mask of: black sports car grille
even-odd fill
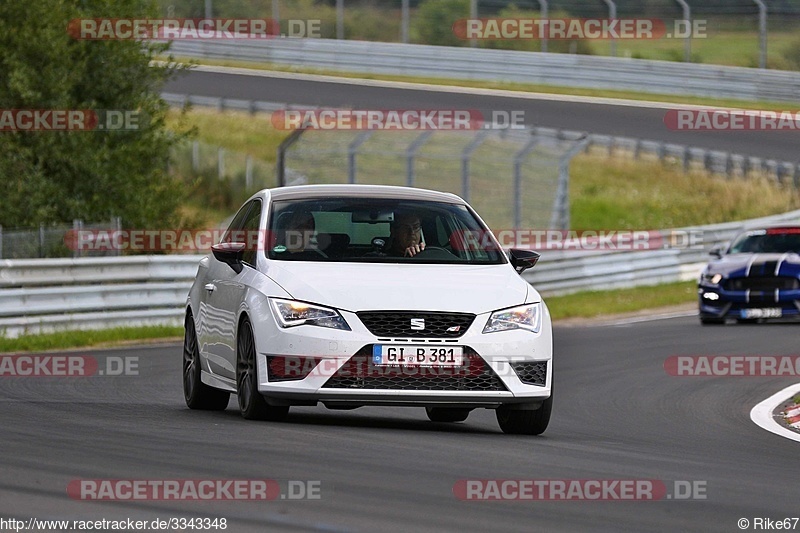
[[[774,276],[772,277],[752,277],[730,278],[725,284],[725,289],[738,291],[747,290],[759,291],[790,290],[800,288],[800,284],[796,278],[784,276]]]
[[[372,334],[382,337],[442,338],[456,338],[462,336],[470,326],[475,318],[475,314],[461,313],[392,311],[363,311],[356,314]],[[424,329],[412,329],[412,321],[416,328],[422,327]]]
[[[531,385],[546,386],[547,362],[543,362],[528,362],[512,363],[511,365],[521,381],[526,384]]]
[[[471,349],[465,348],[464,365],[457,367],[417,367],[377,366],[373,364],[371,355],[372,349],[371,345],[361,350],[344,365],[324,384],[323,388],[366,389],[434,391],[507,391],[506,387],[487,363]]]

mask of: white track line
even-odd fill
[[[593,327],[598,327],[602,326],[606,327],[610,326],[617,327],[622,327],[637,323],[686,317],[697,316],[697,310],[693,310],[691,311],[685,311],[645,316],[627,318],[605,322],[590,326]]]
[[[778,392],[756,405],[750,412],[750,418],[755,424],[768,431],[775,434],[795,441],[800,442],[800,434],[792,431],[786,428],[774,420],[772,413],[776,407],[800,391],[800,383],[790,386]]]

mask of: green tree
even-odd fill
[[[453,33],[453,26],[456,21],[468,18],[470,13],[470,0],[426,0],[419,4],[418,10],[413,19],[417,37],[419,42],[424,44],[446,46],[465,46],[470,43],[458,37]]]
[[[126,110],[139,114],[139,129],[130,131],[34,131],[0,132],[0,225],[23,226],[70,221],[77,217],[91,222],[119,215],[129,227],[150,227],[170,223],[181,200],[181,185],[166,174],[171,148],[185,133],[175,134],[166,130],[165,117],[169,107],[159,96],[163,82],[179,68],[172,64],[150,66],[151,60],[168,49],[169,45],[131,40],[88,41],[75,39],[68,32],[69,21],[80,18],[123,17],[147,18],[158,14],[154,4],[144,0],[3,0],[0,4],[0,110],[25,109],[54,110]]]

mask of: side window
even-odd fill
[[[251,204],[252,206],[243,224],[244,236],[247,247],[242,256],[243,262],[254,268],[256,267],[256,255],[261,241],[259,231],[262,204],[260,200],[254,200]]]
[[[237,212],[225,233],[222,239],[222,242],[237,242],[237,240],[241,240],[241,230],[243,229],[246,218],[254,202],[251,202],[246,204]]]

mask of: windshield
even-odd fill
[[[800,253],[800,228],[774,228],[772,229],[760,230],[746,233],[738,237],[730,247],[729,254],[740,253]]]
[[[505,255],[491,234],[466,206],[429,201],[352,198],[326,198],[310,200],[273,201],[267,233],[273,237],[265,252],[270,260],[333,262],[377,262],[453,264],[501,264],[506,262]]]

